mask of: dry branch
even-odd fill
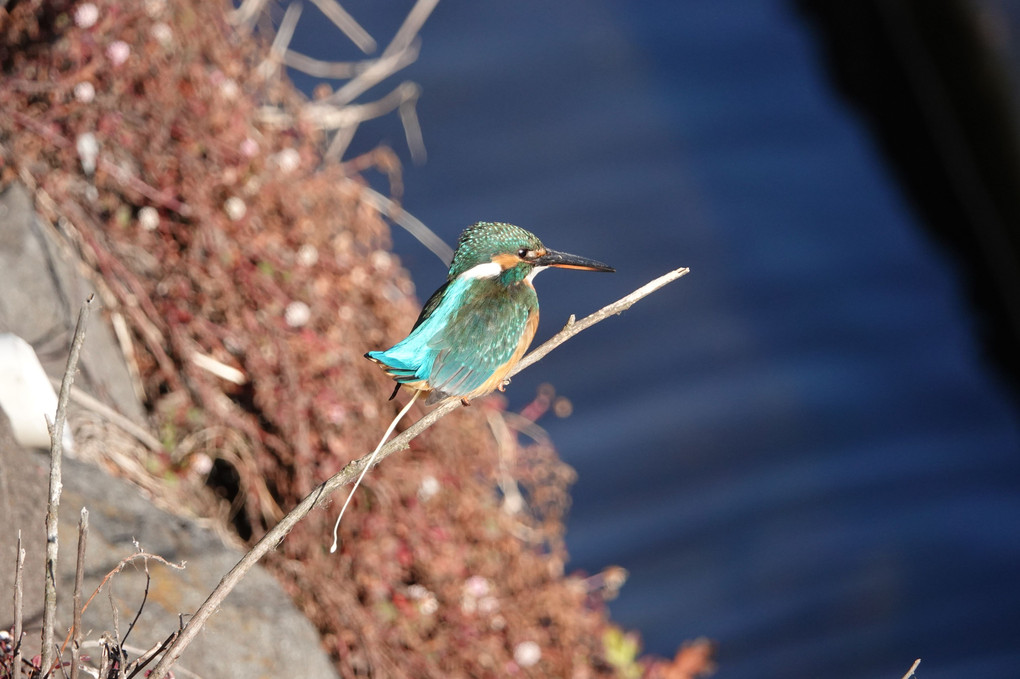
[[[916,670],[922,660],[920,658],[915,660],[911,667],[909,668],[907,672],[901,679],[909,679],[915,675]]]
[[[328,501],[335,490],[355,480],[373,458],[382,459],[409,446],[410,441],[441,418],[462,405],[459,399],[452,398],[447,400],[377,451],[349,463],[339,472],[321,484],[288,513],[252,547],[224,577],[196,612],[150,674],[151,679],[162,679],[191,642],[214,611],[254,565],[289,534],[293,527],[315,507]],[[577,322],[569,322],[565,328],[533,352],[537,357],[529,361],[527,356],[521,363],[529,366],[574,335],[611,315],[621,313],[637,301],[689,272],[688,268],[680,268],[663,275],[614,303]]]
[[[70,679],[77,679],[80,670],[79,666],[82,638],[82,616],[81,593],[83,584],[85,555],[88,533],[88,510],[83,507],[80,515],[78,546],[73,595],[73,612],[71,656]]]
[[[402,208],[399,204],[368,186],[358,185],[359,189],[362,193],[362,197],[378,211],[385,215],[406,230],[428,249],[432,252],[448,267],[453,260],[453,249],[422,222],[413,215]]]
[[[406,16],[404,21],[392,40],[383,53],[383,57],[405,50],[415,40],[418,33],[438,3],[438,0],[418,0],[412,9]]]
[[[94,296],[90,295],[83,305],[79,313],[58,399],[58,406],[54,421],[50,427],[51,447],[48,503],[45,523],[46,527],[46,546],[43,624],[41,639],[41,661],[40,666],[45,674],[53,669],[54,657],[54,629],[56,614],[56,579],[58,552],[57,528],[59,503],[62,488],[61,471],[63,433],[66,420],[66,412],[81,350],[85,337],[85,332],[92,301]]]
[[[299,116],[322,130],[336,130],[325,154],[325,160],[339,160],[362,122],[397,110],[414,163],[424,162],[425,150],[416,108],[421,89],[415,83],[403,82],[382,98],[369,103],[355,103],[356,98],[417,60],[419,49],[418,34],[439,0],[417,0],[385,50],[376,58],[360,62],[333,62],[317,59],[290,49],[290,44],[302,12],[301,2],[289,3],[273,39],[268,55],[257,69],[264,79],[275,75],[282,64],[318,78],[344,78],[349,79],[333,93],[321,100],[305,104]],[[366,53],[374,51],[377,43],[335,0],[311,0],[356,46]],[[265,9],[265,0],[245,0],[233,15],[233,21],[241,27],[250,28],[258,14]],[[291,127],[295,124],[295,117],[280,107],[267,105],[259,112],[259,120],[268,125]]]
[[[283,57],[283,63],[289,67],[317,78],[336,79],[351,78],[366,69],[366,62],[333,62],[317,59],[295,51],[288,48]]]
[[[134,438],[154,452],[163,452],[164,446],[149,431],[107,405],[77,387],[72,386],[70,394],[72,400],[78,405],[92,412]],[[52,385],[60,387],[56,380],[51,379]]]
[[[326,17],[330,19],[347,38],[366,54],[373,52],[376,48],[376,42],[368,32],[335,0],[311,0]]]
[[[22,545],[21,533],[19,529],[17,544],[16,565],[14,579],[14,615],[13,634],[14,654],[12,662],[13,679],[20,679],[22,675],[21,668],[23,629],[23,579],[24,563],[26,552]]]
[[[281,22],[270,48],[270,53],[266,60],[258,67],[263,77],[268,77],[273,74],[284,60],[284,56],[292,38],[302,11],[302,6],[300,2],[293,2],[288,7]]]
[[[510,373],[511,377],[538,361],[561,344],[573,336],[612,315],[619,314],[628,309],[636,302],[690,272],[689,268],[683,267],[669,272],[653,280],[621,299],[578,321],[571,316],[562,330],[547,341],[524,357]]]

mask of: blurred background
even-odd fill
[[[570,313],[587,314],[672,268],[690,266],[691,274],[574,340],[516,379],[507,394],[512,409],[529,402],[545,381],[574,403],[572,417],[543,420],[563,458],[578,470],[567,538],[573,571],[623,565],[631,577],[611,607],[615,621],[640,631],[648,651],[671,657],[679,641],[704,634],[718,641],[719,677],[900,677],[918,656],[923,677],[1011,677],[1020,665],[1020,442],[1017,413],[1020,322],[1016,54],[1020,3],[1005,0],[825,2],[815,0],[441,2],[421,31],[421,56],[404,74],[423,88],[417,106],[428,162],[414,165],[395,115],[362,124],[345,158],[388,141],[404,161],[404,206],[452,245],[462,228],[477,220],[508,220],[536,232],[548,246],[610,262],[616,275],[547,272],[537,280],[543,320],[536,343],[556,332]],[[306,6],[292,46],[318,59],[340,60],[359,56],[313,6]],[[444,281],[445,266],[413,238],[395,228],[395,251],[412,271],[422,300]],[[392,36],[413,3],[348,0],[342,4],[373,36]],[[309,93],[316,82],[295,72],[291,77]]]

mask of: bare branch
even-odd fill
[[[363,61],[355,62],[330,62],[313,58],[288,48],[283,57],[283,61],[286,66],[303,72],[314,77],[322,78],[343,79],[352,77],[364,71],[369,63]]]
[[[26,553],[22,545],[21,533],[19,529],[17,544],[16,566],[14,578],[14,617],[13,634],[14,654],[12,662],[13,679],[21,679],[22,675],[21,667],[23,632],[23,580],[24,562]]]
[[[141,550],[124,558],[112,569],[106,574],[100,583],[93,592],[82,608],[83,613],[108,582],[128,564],[140,558],[145,560],[147,565],[148,560],[152,559],[166,566],[177,570],[181,570],[185,568],[186,562],[176,563],[171,562],[158,555],[150,553]],[[119,642],[119,630],[115,630],[118,636],[118,644]]]
[[[80,670],[79,665],[82,640],[82,616],[81,593],[83,584],[85,555],[88,533],[88,511],[84,506],[81,510],[76,567],[73,591],[73,615],[72,630],[70,679],[77,679]]]
[[[453,258],[453,249],[422,222],[387,197],[371,188],[359,185],[363,198],[377,210],[391,219],[407,231],[432,252],[443,262],[445,266],[449,266]]]
[[[352,141],[354,136],[357,131],[359,123],[355,123],[347,127],[341,128],[337,130],[324,155],[325,160],[339,160],[346,151]]]
[[[163,452],[164,446],[147,430],[130,419],[77,387],[72,386],[70,394],[72,400],[78,405],[93,412],[131,436],[154,452]],[[51,380],[57,386],[56,380]]]
[[[420,92],[420,87],[418,92],[413,98],[409,98],[401,103],[398,111],[413,162],[419,165],[426,163],[427,156],[423,137],[416,107]]]
[[[415,61],[419,53],[418,33],[437,5],[439,0],[417,0],[392,39],[378,58],[360,62],[333,62],[321,60],[289,49],[301,11],[301,2],[290,2],[276,31],[268,56],[259,66],[259,72],[267,78],[276,73],[282,64],[318,78],[349,79],[327,98],[304,104],[299,117],[323,129],[337,130],[323,158],[333,161],[342,157],[361,122],[384,115],[397,110],[413,161],[421,165],[425,159],[425,149],[416,108],[421,89],[413,83],[403,83],[390,93],[377,101],[365,104],[353,104],[358,97]],[[311,0],[356,46],[366,53],[376,50],[376,42],[336,0]],[[241,28],[250,30],[256,16],[265,9],[265,0],[244,0],[232,16],[232,21]],[[278,106],[264,106],[259,113],[259,120],[270,125],[287,126],[295,124],[295,117]]]
[[[44,674],[52,670],[54,661],[54,645],[53,640],[56,612],[56,578],[58,554],[58,540],[57,531],[59,502],[62,489],[61,468],[63,445],[63,433],[66,421],[66,410],[83,343],[93,295],[90,295],[80,310],[61,386],[55,419],[50,429],[51,438],[49,492],[45,524],[46,528],[46,547],[43,624],[41,640],[41,668]]]
[[[151,679],[162,679],[195,637],[208,619],[232,590],[258,561],[284,539],[298,522],[315,507],[329,501],[332,493],[340,487],[354,481],[377,456],[379,461],[394,453],[407,448],[411,440],[448,413],[462,406],[460,399],[450,398],[417,421],[380,449],[349,463],[339,472],[321,484],[288,513],[252,547],[222,579],[185,626],[180,635],[168,649],[149,675]],[[687,273],[689,269],[681,268],[664,275],[623,298],[579,322],[568,324],[573,330],[565,337],[561,338],[566,329],[535,350],[539,356],[527,363],[532,364],[571,336],[609,316],[623,311],[645,296]]]
[[[279,62],[282,62],[284,54],[291,41],[301,14],[303,10],[303,6],[301,2],[292,2],[288,7],[285,13],[270,49],[271,58]]]
[[[578,321],[572,315],[562,330],[526,356],[514,367],[509,376],[515,375],[539,360],[561,344],[573,336],[610,316],[621,313],[631,307],[634,303],[690,272],[689,268],[683,267],[667,273],[653,280],[621,299]]]
[[[334,0],[311,0],[327,18],[331,20],[361,51],[367,54],[375,51],[377,46],[375,41],[371,36],[339,3]]]
[[[323,101],[336,106],[345,106],[369,89],[415,61],[419,52],[419,43],[415,41],[407,45],[404,49],[380,58],[372,63],[356,77],[349,81]]]
[[[418,0],[415,5],[408,14],[392,40],[382,54],[383,58],[405,50],[410,46],[427,19],[438,4],[438,0]]]
[[[279,66],[284,60],[285,55],[302,11],[302,3],[293,1],[287,8],[270,48],[269,56],[260,65],[258,69],[261,75],[267,78],[276,72]]]
[[[376,101],[364,104],[350,104],[342,107],[327,103],[311,103],[304,106],[301,112],[302,119],[321,129],[339,129],[388,114],[408,102],[416,102],[420,94],[420,88],[412,82],[404,82],[396,86],[393,90]],[[282,122],[289,122],[288,118],[282,118]]]
[[[135,615],[130,624],[121,641],[122,646],[126,642],[134,628],[137,624],[140,618],[148,599],[149,591],[151,584],[151,576],[148,569],[148,560],[143,560],[145,572],[145,586],[143,591],[142,598]]]
[[[124,668],[124,673],[127,679],[131,679],[139,674],[150,662],[161,654],[176,638],[180,630],[176,630],[162,641],[145,650],[125,644],[121,647],[128,652],[136,653],[137,658],[132,662],[127,664]],[[196,679],[201,679],[201,677],[195,673],[182,667],[177,667],[174,672],[183,676],[192,677]]]
[[[901,679],[909,679],[915,675],[915,672],[921,661],[921,659],[916,659],[905,675]]]

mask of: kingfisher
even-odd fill
[[[392,421],[362,470],[340,511],[334,527],[331,553],[337,550],[340,522],[362,480],[397,424],[421,395],[427,395],[426,405],[457,397],[466,404],[471,400],[505,388],[507,376],[529,347],[538,325],[538,300],[533,281],[538,272],[550,267],[609,272],[616,270],[598,261],[548,249],[535,235],[517,226],[502,222],[478,222],[465,229],[460,236],[446,282],[428,299],[408,336],[386,351],[370,351],[364,356],[382,367],[397,382],[391,400],[403,385],[413,391],[411,398]]]
[[[598,261],[549,249],[532,233],[512,224],[501,222],[478,222],[466,228],[460,236],[446,282],[428,299],[408,336],[386,351],[369,351],[365,357],[380,365],[397,383],[392,399],[403,385],[418,393],[428,394],[426,405],[454,397],[466,402],[505,387],[508,374],[530,345],[538,325],[539,305],[533,281],[538,273],[550,267],[609,272],[616,270]]]

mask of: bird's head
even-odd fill
[[[470,278],[498,278],[507,285],[525,280],[529,281],[540,271],[548,267],[569,268],[583,270],[613,272],[613,268],[601,262],[547,249],[536,235],[512,224],[500,222],[479,222],[467,228],[460,236],[448,277],[451,281],[459,277]]]

